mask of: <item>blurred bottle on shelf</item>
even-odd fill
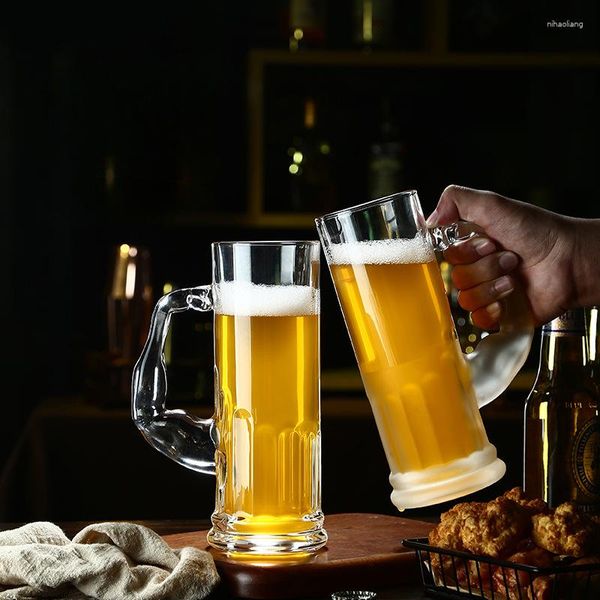
[[[332,148],[330,142],[317,121],[317,106],[314,98],[306,98],[304,102],[303,126],[298,134],[293,136],[292,141],[287,150],[288,160],[288,170],[290,185],[290,210],[297,212],[327,212],[335,207],[336,188],[333,170]]]
[[[364,49],[379,48],[388,48],[393,46],[395,41],[395,33],[394,29],[396,4],[395,0],[354,0],[353,13],[353,43]]]
[[[326,14],[327,4],[325,0],[290,0],[289,5],[289,47],[292,52],[301,49],[315,47],[321,47],[325,44],[326,36]]]
[[[150,277],[150,252],[144,248],[123,243],[116,249],[110,286],[107,298],[108,332],[109,353],[116,360],[130,362],[136,360],[144,345],[148,331],[153,305],[152,289]]]
[[[566,501],[574,501],[582,511],[600,515],[600,420],[599,416],[600,382],[598,371],[598,308],[571,310],[543,326],[538,376],[526,402],[524,421],[524,491],[530,496],[543,498],[552,508]]]
[[[369,153],[368,176],[368,193],[370,199],[380,198],[403,190],[405,185],[405,144],[400,138],[398,125],[393,113],[390,97],[384,97],[381,104],[381,113],[378,138],[370,147]]]
[[[90,353],[87,357],[86,391],[88,398],[103,406],[127,405],[130,401],[131,378],[134,364],[143,348],[148,332],[154,302],[151,283],[150,252],[145,248],[124,243],[115,248],[111,262],[108,289],[106,295],[107,348],[104,352]]]

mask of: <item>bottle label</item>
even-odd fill
[[[600,499],[600,419],[594,418],[586,422],[583,427],[578,430],[574,441],[572,453],[572,468],[575,481],[580,490],[590,496]]]

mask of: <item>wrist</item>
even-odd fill
[[[573,276],[574,306],[582,307],[600,305],[600,219],[569,219],[573,237],[572,272]]]

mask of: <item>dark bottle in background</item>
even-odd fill
[[[130,366],[137,360],[147,337],[153,306],[153,294],[151,280],[149,251],[145,248],[124,243],[115,249],[112,269],[107,296],[108,347],[110,355],[116,360],[122,361]]]
[[[149,250],[143,247],[123,243],[114,249],[111,259],[109,279],[105,297],[106,303],[107,348],[100,352],[87,352],[85,356],[85,369],[84,386],[86,398],[94,403],[106,406],[121,406],[129,404],[133,367],[141,352],[149,330],[154,301],[151,281],[150,258]]]
[[[569,311],[544,326],[542,332],[539,371],[533,388],[527,400],[525,409],[524,490],[527,495],[544,499],[552,508],[565,501],[574,501],[582,511],[600,514],[600,420],[599,416],[600,388],[595,370],[597,366],[595,335],[591,335],[588,315],[594,312],[578,309]]]
[[[405,145],[400,136],[397,120],[393,112],[391,101],[389,97],[384,97],[381,103],[381,115],[379,125],[378,139],[370,145],[368,171],[368,191],[369,199],[380,198],[403,190],[405,185]]]
[[[288,160],[288,170],[290,185],[290,209],[299,212],[326,212],[335,208],[335,180],[333,172],[332,151],[331,143],[318,123],[317,104],[313,98],[306,98],[304,102],[303,115],[303,126],[297,135],[293,135],[292,144],[287,148]]]
[[[395,45],[395,14],[396,4],[395,0],[354,0],[353,13],[353,44],[365,49],[378,48],[389,48]]]
[[[326,16],[327,4],[325,0],[290,0],[289,5],[289,47],[291,51],[296,51],[303,48],[320,47],[325,44],[326,36]]]

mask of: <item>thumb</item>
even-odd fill
[[[450,185],[443,191],[436,208],[427,220],[427,225],[431,227],[448,224],[460,220],[468,221],[479,225],[485,229],[491,224],[493,209],[497,201],[497,195],[493,193],[456,185]]]

